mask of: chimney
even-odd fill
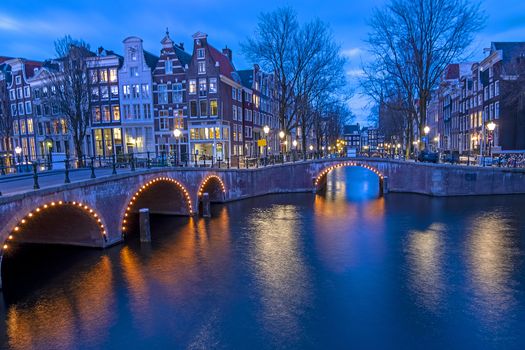
[[[232,62],[232,50],[230,49],[226,46],[227,47],[223,48],[222,52],[227,58],[228,56],[229,61]]]
[[[183,50],[184,50],[184,44],[185,43],[181,42],[179,44],[180,49]]]

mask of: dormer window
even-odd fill
[[[201,48],[197,49],[197,58],[200,59],[204,59],[205,57],[205,50],[204,48]]]

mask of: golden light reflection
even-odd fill
[[[82,342],[96,348],[101,346],[110,335],[110,326],[114,321],[115,315],[112,311],[115,306],[115,297],[113,287],[113,277],[111,261],[107,256],[102,256],[99,262],[88,271],[79,273],[71,284],[65,289],[48,291],[43,290],[36,303],[30,307],[26,304],[9,308],[6,321],[9,346],[13,349],[47,348],[54,349],[72,349]],[[53,297],[46,298],[47,293]]]
[[[516,302],[513,293],[513,281],[512,274],[517,267],[516,265],[519,259],[519,247],[516,243],[513,236],[515,232],[507,218],[498,213],[484,213],[472,219],[471,229],[466,244],[466,251],[468,262],[469,277],[473,292],[476,296],[473,300],[473,307],[484,321],[496,324],[505,318],[506,312],[514,306]]]
[[[274,205],[267,209],[261,209],[252,213],[248,219],[254,242],[250,256],[253,261],[254,271],[260,292],[263,310],[264,323],[267,328],[276,334],[283,332],[300,336],[300,322],[298,318],[310,298],[310,280],[300,245],[300,239],[302,220],[297,207],[290,205]]]
[[[408,286],[414,293],[418,304],[432,311],[438,311],[444,296],[445,291],[444,270],[443,266],[444,262],[444,236],[446,232],[446,226],[441,223],[432,223],[426,231],[413,231],[409,232],[407,245],[408,273]]]

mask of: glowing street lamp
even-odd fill
[[[280,140],[281,138],[282,140],[285,136],[285,132],[281,130],[279,133]]]
[[[298,142],[296,142],[298,141],[294,139],[292,142],[292,144],[294,148],[297,147]]]
[[[487,128],[489,131],[489,137],[490,135],[489,144],[489,152],[491,159],[492,157],[492,149],[493,137],[493,133],[496,127],[496,124],[493,122],[495,121],[491,121],[487,124]]]
[[[175,128],[173,132],[175,139],[176,137],[177,143],[177,155],[175,160],[176,162],[177,165],[179,160],[180,154],[180,137],[182,133],[180,129],[176,128]]]
[[[265,159],[266,157],[267,159],[268,153],[268,148],[269,150],[268,143],[268,135],[270,131],[270,129],[268,125],[265,125],[263,128],[263,129],[265,136]],[[266,158],[265,160],[265,164],[266,162]]]
[[[429,126],[425,126],[423,132],[424,130],[425,135],[428,135],[429,131],[430,133],[430,128]]]

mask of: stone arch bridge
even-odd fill
[[[383,192],[405,192],[439,196],[525,193],[525,171],[517,169],[486,168],[416,163],[377,158],[347,159],[336,158],[291,163],[248,169],[172,168],[150,169],[67,184],[59,184],[35,191],[0,197],[0,231],[1,257],[8,251],[11,242],[78,245],[103,248],[122,241],[130,215],[142,208],[149,208],[152,213],[183,215],[194,215],[198,213],[201,193],[209,193],[211,202],[224,202],[273,193],[318,191],[323,188],[328,173],[335,168],[345,166],[361,166],[377,174]]]

